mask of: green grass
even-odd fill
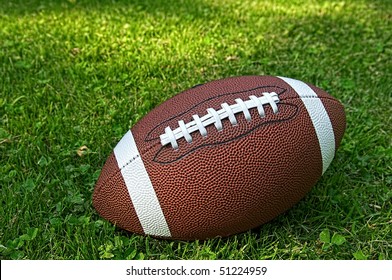
[[[355,0],[339,1],[271,1],[189,0],[85,1],[0,1],[0,188],[1,192],[0,221],[0,259],[392,259],[392,64],[392,1]],[[345,105],[347,117],[347,131],[333,163],[315,187],[298,205],[269,223],[251,231],[227,238],[190,242],[168,241],[133,235],[118,229],[98,216],[91,204],[92,190],[106,158],[127,129],[157,105],[179,92],[197,84],[224,77],[249,74],[282,75],[313,83],[327,90]]]

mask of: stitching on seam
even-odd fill
[[[338,104],[340,104],[341,103],[332,96],[315,96],[311,95],[313,96],[301,96],[303,97],[298,96],[287,98],[281,98],[282,103],[284,103],[284,101],[287,101],[297,99],[316,98],[323,100],[323,99],[334,102]],[[145,153],[146,153],[157,147],[161,147],[161,143],[159,142],[156,143],[150,146],[143,150],[139,150],[140,152],[140,154]],[[160,138],[152,138],[148,140],[144,139],[145,142],[148,143],[158,139]],[[160,125],[165,122],[169,121],[169,120],[175,118],[173,117],[171,118],[161,122],[160,123],[158,126]],[[152,129],[151,129],[147,135],[149,135],[157,126],[156,126]],[[287,91],[285,90],[281,93],[283,94]],[[278,95],[281,97],[281,94]]]
[[[138,158],[140,158],[140,154],[137,154],[128,161],[120,168],[105,180],[101,185],[101,186],[106,184],[107,182],[111,180],[120,173],[121,173],[121,169],[122,170],[127,166]]]
[[[239,94],[261,89],[274,87],[273,88],[281,89],[280,90],[279,92],[276,91],[279,97],[287,91],[287,88],[283,88],[279,86],[273,85],[263,85],[265,86],[260,86],[253,88],[240,91],[236,92],[230,92],[218,95],[218,96],[211,97],[199,102],[193,106],[192,106],[188,109],[174,116],[162,121],[154,127],[149,131],[144,139],[145,142],[155,141],[153,140],[159,139],[159,137],[151,138],[149,138],[151,133],[158,127],[164,123],[174,119],[181,115],[182,115],[188,112],[201,104],[211,100],[225,96],[231,96],[229,95]]]
[[[120,169],[120,171],[122,170],[127,166],[141,156],[138,154],[137,154],[124,164]]]

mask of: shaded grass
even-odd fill
[[[392,223],[391,207],[392,193],[391,107],[392,103],[391,26],[391,1],[351,1],[341,2],[319,1],[170,1],[31,1],[0,1],[0,155],[1,161],[0,258],[59,259],[348,259],[356,258],[391,259],[392,251],[391,231]],[[106,157],[127,129],[154,107],[178,92],[197,84],[223,77],[248,74],[281,75],[300,79],[320,86],[342,101],[346,108],[348,128],[341,146],[331,166],[306,198],[291,210],[262,227],[228,238],[197,242],[166,241],[133,235],[119,230],[99,217],[91,206],[91,193]],[[342,236],[346,240],[341,244],[329,243],[319,235],[327,229],[331,236]]]

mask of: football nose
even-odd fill
[[[119,227],[132,232],[142,234],[144,233],[131,200],[125,183],[119,167],[114,152],[108,158],[102,170],[95,187],[92,200],[93,200],[93,205],[96,210],[101,216]]]

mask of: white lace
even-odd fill
[[[179,127],[173,130],[169,127],[165,127],[165,134],[160,135],[161,143],[164,146],[170,143],[174,149],[178,149],[178,145],[177,140],[184,137],[188,144],[192,142],[191,132],[199,131],[203,138],[207,136],[206,126],[213,124],[219,132],[223,129],[222,120],[228,118],[232,125],[237,125],[235,114],[239,113],[243,113],[246,120],[251,122],[251,116],[249,110],[256,107],[261,118],[265,117],[264,105],[270,105],[274,113],[279,112],[276,103],[280,102],[277,93],[273,92],[269,93],[265,92],[262,97],[257,97],[253,95],[249,96],[249,100],[244,101],[238,98],[235,104],[229,105],[226,103],[221,104],[222,109],[217,111],[212,108],[207,108],[207,114],[201,117],[197,115],[193,115],[193,121],[185,124],[183,120],[178,121]]]

